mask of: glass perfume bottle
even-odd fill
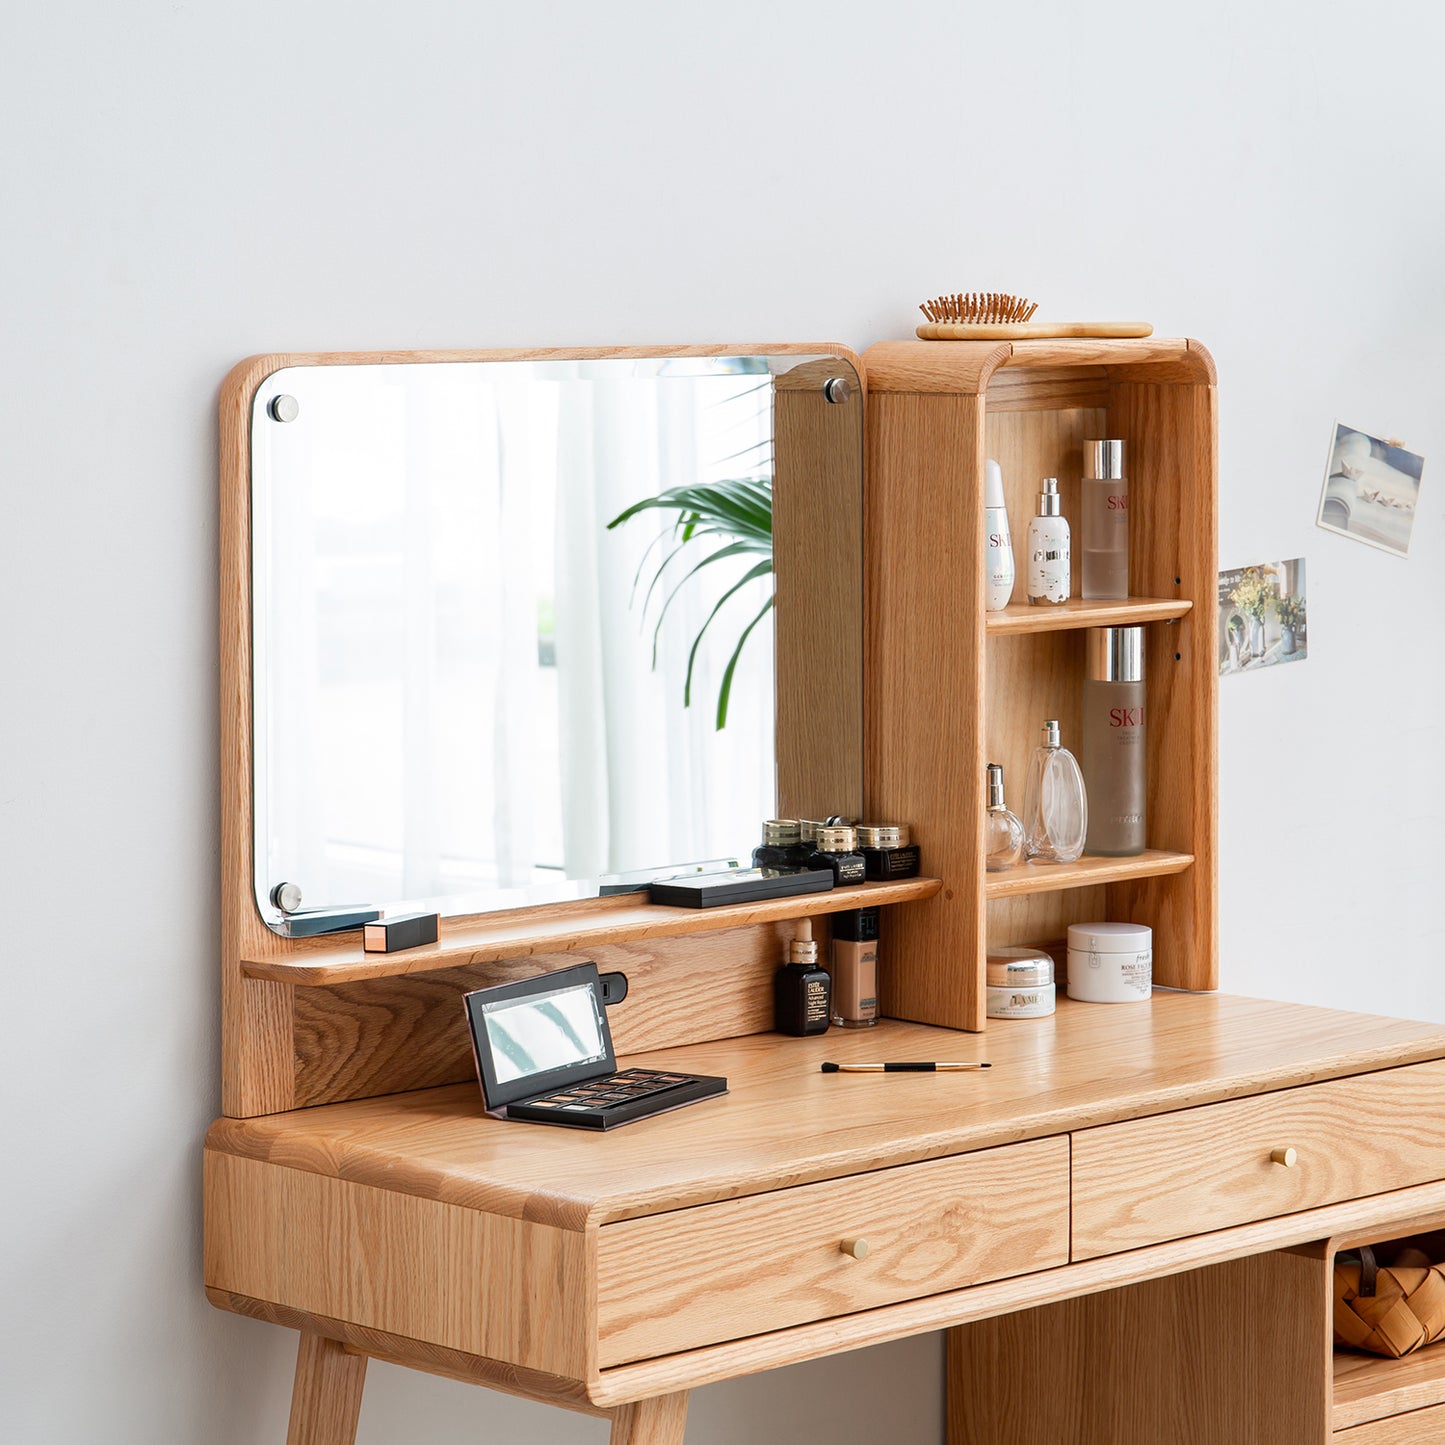
[[[1018,865],[1024,857],[1024,829],[1020,820],[1005,804],[1002,766],[991,763],[987,765],[988,798],[985,825],[985,845],[986,867],[987,871],[999,871]]]
[[[1049,720],[1043,724],[1043,741],[1032,758],[1025,794],[1024,821],[1026,854],[1032,861],[1065,863],[1074,861],[1082,854],[1087,830],[1087,800],[1082,772],[1072,753],[1061,746],[1058,720]]]

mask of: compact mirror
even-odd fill
[[[254,892],[263,919],[280,932],[288,911],[356,906],[463,914],[592,896],[748,853],[779,806],[807,815],[856,814],[862,795],[861,581],[862,395],[850,362],[835,355],[775,354],[557,360],[441,361],[285,366],[260,382],[251,412]]]

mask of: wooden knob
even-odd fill
[[[839,1246],[840,1252],[855,1259],[863,1259],[867,1255],[869,1248],[866,1238],[843,1239]]]
[[[1293,1147],[1273,1149],[1270,1156],[1271,1161],[1287,1168],[1295,1168],[1297,1161],[1297,1152]]]

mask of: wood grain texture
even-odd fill
[[[486,1117],[475,1084],[323,1106],[254,1120],[219,1120],[207,1135],[209,1149],[579,1231],[598,1224],[987,1148],[1445,1056],[1445,1028],[1224,995],[1159,993],[1146,1004],[1112,1007],[1062,1000],[1056,1015],[974,1036],[886,1019],[875,1028],[797,1039],[766,1034],[626,1056],[623,1063],[726,1076],[730,1094],[630,1125],[603,1140],[561,1128],[520,1125]],[[942,1075],[824,1075],[820,1063],[884,1059],[989,1059],[990,1071]]]
[[[1188,950],[1175,948],[1156,962],[1154,982],[1178,988],[1210,989],[1218,987],[1217,930],[1218,768],[1215,626],[1217,582],[1217,420],[1214,388],[1121,383],[1114,386],[1110,410],[1112,434],[1127,439],[1132,496],[1139,499],[1130,516],[1130,589],[1153,595],[1181,595],[1195,600],[1198,609],[1178,622],[1146,629],[1146,680],[1148,715],[1148,841],[1150,846],[1193,853],[1195,864],[1180,877],[1116,883],[1109,890],[1110,917],[1150,923],[1160,938],[1190,940]]]
[[[1435,1346],[1397,1360],[1343,1350],[1333,1351],[1333,1391],[1332,1428],[1337,1431],[1379,1419],[1445,1404],[1445,1351]]]
[[[1134,1121],[1076,1133],[1073,1140],[1073,1256],[1080,1259],[1228,1226],[1271,1215],[1293,1213],[1337,1201],[1445,1178],[1445,1123],[1438,1106],[1445,1087],[1445,1061],[1435,1061],[1195,1109],[1166,1118]],[[1297,1150],[1297,1166],[1289,1169],[1271,1161],[1271,1151],[1287,1147]]]
[[[589,1415],[606,1415],[607,1408],[592,1405],[587,1399],[585,1382],[527,1369],[503,1362],[273,1302],[214,1288],[206,1288],[207,1298],[215,1307],[296,1330],[308,1330],[341,1343],[366,1356],[539,1402],[558,1406]]]
[[[242,1295],[558,1375],[585,1379],[588,1369],[588,1286],[583,1235],[395,1191],[208,1151],[205,1160],[205,1283],[211,1289]]]
[[[915,333],[920,339],[937,341],[980,340],[1025,340],[1083,338],[1113,339],[1149,337],[1153,330],[1152,324],[1140,322],[1058,322],[1043,321],[996,323],[932,322],[920,324]]]
[[[597,1403],[613,1403],[670,1389],[687,1388],[933,1330],[1012,1313],[1318,1240],[1333,1230],[1370,1221],[1379,1209],[1402,1211],[1432,1207],[1445,1197],[1445,1185],[1435,1184],[1212,1233],[931,1296],[850,1315],[603,1371],[589,1390]],[[1317,1361],[1312,1370],[1315,1388],[1324,1396],[1326,1339],[1322,1327],[1316,1337]]]
[[[880,972],[880,1008],[885,1015],[975,1031],[984,1027],[982,990],[983,914],[979,892],[983,869],[983,758],[979,708],[983,679],[982,473],[984,460],[982,404],[976,396],[870,394],[868,416],[866,695],[867,811],[871,817],[909,823],[928,871],[943,880],[943,892],[926,909],[902,908],[889,921],[889,963]]]
[[[1191,599],[1149,598],[1136,597],[1116,600],[1089,600],[1076,597],[1059,606],[1031,606],[1026,600],[1012,602],[1005,610],[986,613],[985,622],[989,635],[1041,632],[1104,626],[1128,626],[1163,620],[1174,620],[1186,614],[1193,606]]]
[[[1089,887],[1130,878],[1162,876],[1182,872],[1192,865],[1192,855],[1151,849],[1133,857],[1120,858],[1085,855],[1072,864],[1027,864],[987,875],[984,891],[989,900],[1039,893]]]
[[[350,1352],[343,1344],[310,1331],[302,1331],[299,1342],[286,1445],[354,1445],[359,1417],[367,1363],[367,1357]]]
[[[652,1398],[621,1406],[614,1412],[609,1445],[683,1445],[688,1399],[686,1391]]]
[[[1206,349],[1193,340],[1153,337],[1142,340],[1066,340],[925,342],[919,341],[885,341],[871,346],[864,354],[870,395],[893,392],[982,395],[999,369],[1103,368],[1111,380],[1142,371],[1162,382],[1213,386],[1217,378],[1213,362]]]
[[[1069,1167],[1067,1139],[1053,1138],[605,1226],[598,1234],[599,1365],[604,1367],[863,1309],[946,1289],[1062,1264],[1068,1259]],[[866,1239],[865,1256],[852,1258],[839,1247],[842,1239]]]
[[[863,810],[863,429],[866,400],[862,382],[847,368],[832,360],[801,363],[775,378],[773,520],[775,612],[777,815],[798,818],[860,817]],[[822,390],[827,380],[845,378],[851,395],[845,403],[829,403]]]
[[[864,378],[862,363],[850,349],[832,344],[753,346],[547,348],[526,350],[380,351],[361,353],[280,353],[255,356],[235,366],[222,385],[219,403],[220,534],[219,539],[220,632],[222,983],[222,1109],[239,1118],[290,1109],[298,1103],[292,1008],[294,978],[285,974],[285,962],[304,955],[303,941],[280,938],[265,927],[255,907],[252,883],[252,753],[250,555],[250,412],[257,386],[270,373],[288,366],[464,363],[468,362],[758,354],[838,357]],[[576,946],[554,940],[511,949],[494,934],[492,960]],[[450,956],[429,966],[451,968],[479,960]],[[378,1087],[388,1087],[386,1070],[377,1073]],[[696,930],[661,930],[658,938]],[[263,976],[273,963],[281,977]],[[251,976],[242,966],[242,959],[251,961]],[[646,930],[626,937],[652,937]]]
[[[1327,1431],[1320,1338],[1324,1311],[1321,1262],[1290,1254],[1267,1254],[967,1325],[948,1332],[948,1445],[1278,1445],[1321,1445]]]
[[[878,906],[927,898],[939,891],[939,879],[918,877],[885,883],[868,883],[816,893],[707,908],[672,907],[648,904],[632,894],[442,921],[438,943],[391,954],[365,953],[358,930],[341,938],[277,940],[295,945],[283,955],[241,960],[246,975],[304,987],[356,982],[551,955],[637,941],[692,940],[694,936],[867,906]],[[681,945],[669,956],[688,958],[687,945]]]
[[[1437,1406],[1362,1425],[1336,1433],[1331,1437],[1332,1445],[1445,1445],[1445,1406]]]

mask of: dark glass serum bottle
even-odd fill
[[[829,973],[819,965],[817,941],[813,938],[811,919],[805,918],[798,922],[795,935],[788,947],[788,962],[775,974],[775,1026],[778,1032],[795,1036],[807,1036],[825,1032],[829,1026],[831,1014],[831,979]]]

